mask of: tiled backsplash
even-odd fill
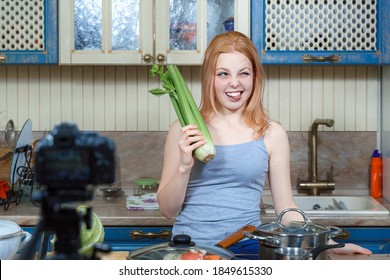
[[[334,169],[335,190],[332,194],[344,194],[369,195],[369,166],[373,150],[376,148],[376,132],[318,132],[317,137],[318,179],[327,179],[327,173],[332,165]],[[293,188],[295,188],[297,179],[300,174],[304,173],[304,179],[308,179],[310,157],[309,136],[309,132],[287,132],[289,137],[291,153],[291,173]]]
[[[318,179],[325,179],[332,165],[334,166],[334,179],[336,184],[334,194],[354,194],[365,195],[369,194],[369,165],[372,152],[376,145],[376,132],[318,132]],[[133,188],[132,181],[137,178],[142,177],[148,177],[159,178],[161,173],[165,140],[167,132],[103,132],[102,134],[114,140],[117,147],[117,153],[120,159],[121,177],[121,184],[123,189]],[[298,176],[303,175],[304,179],[308,179],[309,169],[309,132],[288,132],[291,150],[291,178],[294,191],[296,191],[296,184]],[[1,162],[0,176],[4,178],[4,174],[8,174],[6,170],[9,169],[10,161],[6,162]],[[0,135],[0,146],[4,154],[7,146],[4,139],[4,131]],[[33,139],[40,139],[44,134],[44,132],[33,132]],[[267,186],[266,192],[270,191]]]
[[[334,177],[336,184],[334,194],[368,194],[369,166],[372,151],[376,146],[376,132],[318,132],[318,173],[319,179],[326,179],[327,174],[332,164],[334,167]],[[156,178],[160,178],[163,161],[163,155],[165,140],[167,132],[105,132],[104,135],[114,139],[117,145],[117,151],[120,157],[122,186],[123,188],[132,187],[132,181],[137,178],[145,176]],[[303,173],[305,179],[308,177],[309,163],[309,132],[288,132],[291,150],[291,175],[292,185],[295,191],[297,178]]]

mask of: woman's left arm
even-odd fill
[[[288,137],[286,132],[280,124],[274,121],[271,121],[264,137],[264,141],[269,155],[269,183],[272,195],[275,211],[278,216],[285,208],[298,208],[294,200],[292,191],[290,173],[290,151]],[[302,220],[302,216],[296,212],[288,212],[285,216],[289,215],[289,219]]]

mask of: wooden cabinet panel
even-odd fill
[[[58,12],[57,1],[48,0],[38,1],[28,1],[0,1],[0,64],[58,64]]]
[[[344,1],[340,0],[332,1],[303,0],[293,1],[263,0],[251,1],[252,8],[251,13],[252,22],[251,31],[251,37],[258,48],[263,64],[335,65],[377,65],[390,63],[389,44],[390,40],[388,15],[390,11],[390,3],[386,1]]]
[[[390,254],[390,243],[389,239],[390,233],[390,227],[346,227],[342,230],[346,233],[346,238],[338,238],[340,239],[335,238],[336,242],[349,243],[354,243],[370,250],[375,254]]]
[[[172,232],[170,227],[105,227],[105,238],[104,243],[110,244],[113,251],[132,251],[144,247],[171,241],[170,238],[166,233]],[[146,236],[151,234],[151,237],[137,238],[132,237],[132,231],[144,232]]]

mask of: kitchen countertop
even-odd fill
[[[103,225],[108,226],[170,226],[174,224],[175,219],[168,219],[164,217],[157,211],[129,211],[125,206],[126,196],[123,195],[111,200],[107,200],[101,196],[97,195],[94,199],[88,202],[97,215],[101,218]],[[339,226],[377,226],[386,227],[390,226],[390,215],[366,215],[362,216],[356,215],[329,215],[327,216],[307,215],[313,222],[326,225]],[[29,201],[21,201],[20,205],[11,204],[6,212],[1,205],[0,212],[0,219],[3,218],[11,220],[17,223],[21,226],[34,226],[39,222],[40,216],[40,208],[35,206]],[[262,223],[274,222],[278,219],[274,214],[268,214],[262,213]],[[383,206],[390,210],[390,203],[383,199],[377,199]]]

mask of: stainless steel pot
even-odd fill
[[[339,243],[338,244],[326,245],[320,246],[311,250],[298,248],[299,247],[284,247],[276,249],[275,253],[276,255],[276,259],[279,260],[316,260],[320,253],[326,250],[334,248],[340,248],[345,246],[345,244]]]
[[[254,232],[244,232],[245,236],[259,241],[259,259],[270,260],[276,260],[276,250],[280,248],[286,248],[291,247],[306,250],[310,250],[327,244],[329,240],[342,232],[340,228],[332,226],[328,226],[312,223],[309,220],[302,210],[294,208],[289,208],[282,211],[279,216],[277,222],[268,223],[260,225]],[[303,221],[295,221],[289,226],[283,225],[281,221],[285,213],[295,211],[301,214],[303,218]],[[317,259],[326,259],[327,257],[326,249],[318,255]]]

